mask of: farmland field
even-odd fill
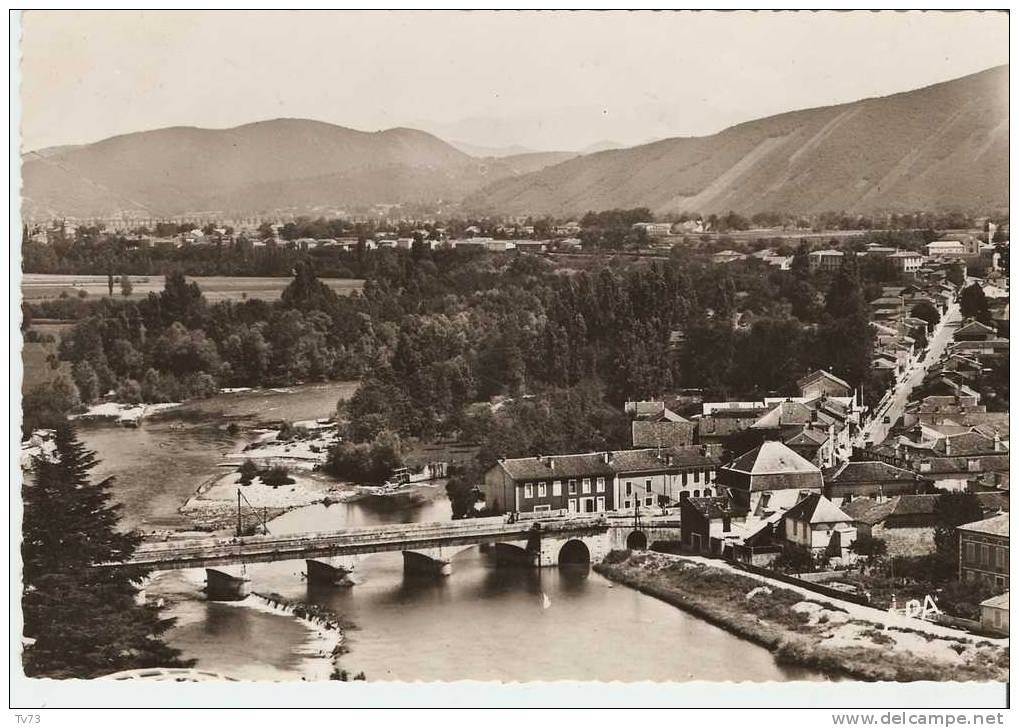
[[[84,290],[87,298],[97,298],[109,295],[107,277],[102,275],[23,274],[21,288],[24,301],[38,301],[66,296],[80,296]],[[238,301],[247,298],[256,298],[266,300],[277,300],[291,279],[287,277],[269,277],[189,276],[187,280],[197,282],[207,300],[211,302],[229,299]],[[130,299],[136,300],[163,289],[164,280],[162,275],[134,276],[130,278],[133,289]],[[362,288],[364,281],[360,279],[325,279],[319,279],[339,295],[347,295]],[[115,280],[114,297],[122,298],[119,280]]]

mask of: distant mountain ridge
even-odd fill
[[[590,154],[523,176],[497,181],[464,201],[466,210],[481,213],[575,215],[586,211],[646,206],[658,213],[681,212],[721,213],[731,209],[746,214],[762,211],[813,213],[831,210],[859,212],[960,209],[988,210],[1008,207],[1008,66],[1003,66],[917,90],[834,106],[791,112],[737,125],[707,137],[666,139],[645,145]]]
[[[1007,65],[922,89],[834,106],[797,111],[740,124],[708,137],[666,139],[643,145],[589,153],[541,152],[476,157],[426,132],[402,127],[369,133],[317,121],[281,118],[224,129],[174,127],[123,135],[88,144],[51,148],[23,154],[23,214],[31,219],[65,216],[84,218],[135,212],[157,217],[196,214],[257,214],[289,209],[357,206],[384,203],[445,203],[471,213],[571,216],[591,210],[647,206],[656,212],[784,211],[806,213],[836,210],[855,212],[962,209],[1008,209]],[[499,154],[513,150],[489,148]]]
[[[446,201],[454,203],[485,184],[505,176],[528,173],[571,156],[558,153],[535,153],[500,158],[474,158],[426,132],[402,127],[369,133],[312,120],[278,119],[219,130],[190,127],[174,127],[118,136],[91,144],[46,149],[23,155],[23,195],[25,216],[103,216],[127,210],[165,216],[212,211],[255,213],[295,207]]]

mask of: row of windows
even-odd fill
[[[633,508],[636,502],[637,507],[642,504],[641,499],[636,499],[636,501],[629,500],[625,500],[623,504],[623,509],[628,510]],[[647,497],[643,499],[643,505],[649,508],[654,506],[654,497]]]
[[[979,545],[972,542],[965,542],[964,547],[964,563],[989,567],[1007,568],[1008,562],[1008,552],[1007,548],[997,547],[993,547],[986,544]]]
[[[965,583],[975,583],[980,581],[999,590],[1005,589],[1007,585],[1005,577],[988,574],[984,574],[966,569],[962,570],[962,581]]]
[[[547,497],[547,481],[540,481],[536,483],[528,482],[524,484],[524,498],[530,499],[535,497],[535,489],[539,498]],[[582,493],[587,494],[592,492],[592,478],[582,478],[580,485]],[[554,480],[552,484],[552,496],[562,496],[562,480]],[[577,479],[568,479],[567,488],[569,495],[577,495]],[[605,477],[599,477],[595,479],[596,492],[601,493],[605,492]]]
[[[683,472],[681,476],[681,481],[683,486],[687,486],[691,479],[693,483],[699,483],[703,471],[693,471],[691,472]],[[703,473],[704,482],[707,483],[714,477],[714,470],[704,470]]]

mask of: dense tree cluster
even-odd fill
[[[63,392],[59,406],[93,401],[111,391],[125,401],[170,401],[209,394],[224,386],[275,386],[326,379],[361,379],[361,386],[346,405],[354,441],[371,442],[382,433],[420,437],[454,434],[468,427],[469,404],[495,397],[554,396],[571,391],[579,402],[599,401],[618,409],[626,399],[655,397],[680,388],[704,388],[706,396],[746,398],[795,392],[795,380],[811,369],[829,368],[855,386],[869,382],[872,341],[865,295],[867,283],[852,254],[834,275],[811,271],[802,247],[787,272],[752,259],[740,264],[716,267],[707,256],[680,250],[667,260],[604,263],[594,259],[588,267],[561,269],[546,258],[451,251],[378,251],[367,256],[372,273],[360,294],[340,297],[317,279],[313,256],[294,261],[291,281],[279,301],[206,302],[197,285],[178,273],[167,276],[165,290],[137,302],[105,297],[75,311],[80,321],[61,341],[60,357],[71,363],[75,390]],[[48,315],[58,303],[28,307],[34,315]],[[570,441],[574,447],[600,439],[578,435]]]

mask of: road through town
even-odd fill
[[[954,301],[930,336],[927,353],[922,362],[915,362],[904,372],[896,378],[895,385],[882,400],[871,421],[860,430],[854,444],[859,445],[869,442],[876,445],[884,441],[895,422],[902,416],[913,388],[920,384],[930,368],[938,363],[945,352],[962,319],[958,304]]]

